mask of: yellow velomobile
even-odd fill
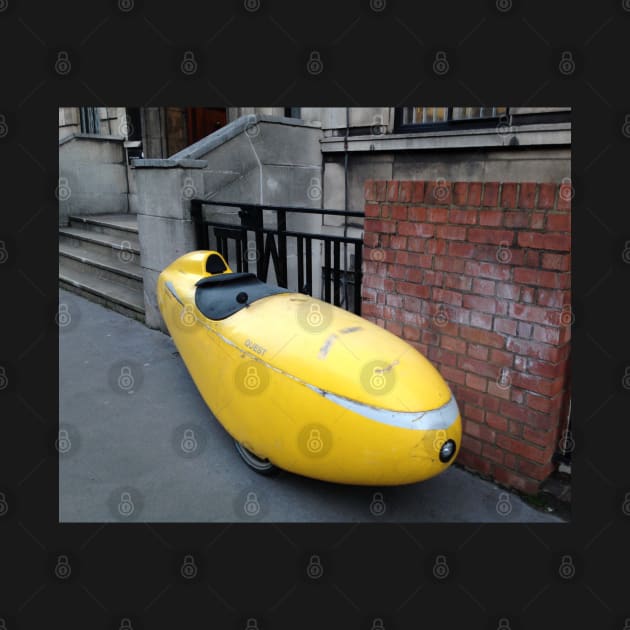
[[[206,404],[232,437],[243,460],[258,473],[269,474],[279,469],[326,481],[379,486],[417,482],[439,474],[455,460],[461,441],[461,420],[457,404],[446,382],[424,356],[393,334],[356,315],[322,301],[261,282],[251,273],[233,273],[219,253],[211,251],[194,251],[177,259],[159,274],[157,290],[159,308],[175,344]]]

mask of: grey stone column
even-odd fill
[[[195,249],[196,245],[190,210],[190,197],[203,197],[203,181],[201,169],[207,165],[204,160],[185,160],[177,161],[167,160],[133,160],[137,200],[139,237],[143,275],[146,326],[166,331],[157,304],[156,290],[157,278],[162,270],[180,256]]]

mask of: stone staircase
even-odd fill
[[[69,226],[59,228],[59,283],[62,287],[127,316],[143,321],[145,316],[142,275],[138,235],[137,216],[132,214],[99,214],[101,215],[69,216]]]

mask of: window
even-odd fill
[[[92,107],[80,107],[80,123],[81,133],[94,134],[100,134],[100,117],[98,112],[98,108]]]
[[[498,118],[507,114],[507,107],[407,107],[402,109],[402,115],[401,126],[424,125],[457,121],[474,121],[491,118]]]
[[[499,122],[509,117],[510,125],[530,123],[543,123],[564,122],[569,120],[570,108],[551,107],[547,108],[489,107],[405,107],[396,109],[395,126],[395,131],[401,133],[419,131],[451,130],[490,127],[494,127]]]

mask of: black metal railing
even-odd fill
[[[321,271],[322,300],[361,314],[362,238],[287,230],[287,216],[300,214],[343,217],[346,221],[351,217],[364,217],[363,212],[214,201],[194,198],[191,202],[191,214],[195,229],[198,249],[210,249],[210,229],[212,229],[217,251],[222,254],[230,266],[238,272],[247,271],[255,264],[257,277],[264,282],[268,281],[269,272],[272,265],[277,285],[289,289],[288,256],[287,242],[292,238],[295,242],[297,292],[313,296],[313,241],[322,241],[324,262]],[[238,209],[238,223],[232,224],[204,217],[203,206],[209,206]],[[275,221],[265,221],[265,212],[275,216]],[[352,264],[348,265],[349,255],[352,259]],[[342,268],[342,248],[344,264]]]

